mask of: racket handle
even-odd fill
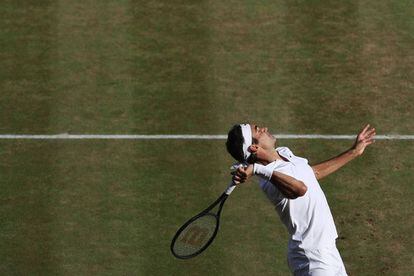
[[[225,194],[230,195],[232,192],[236,187],[235,183],[232,181],[231,182],[227,188],[226,187]]]
[[[232,180],[226,189],[225,192],[225,194],[230,195],[234,189],[235,189],[236,185]],[[247,167],[247,163],[234,163],[230,168],[232,172],[236,171],[239,167],[244,166],[242,167]]]

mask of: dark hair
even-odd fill
[[[228,137],[226,142],[226,146],[227,150],[232,157],[238,161],[241,162],[255,163],[256,161],[256,155],[252,153],[246,161],[244,158],[243,147],[244,139],[242,133],[241,127],[238,123],[232,127],[228,133]]]

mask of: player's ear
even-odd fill
[[[253,144],[249,146],[249,151],[252,153],[256,153],[258,149],[258,145]]]

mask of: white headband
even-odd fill
[[[248,149],[252,143],[252,133],[250,124],[240,124],[244,140],[243,147],[244,158],[246,161],[251,154],[248,150]]]

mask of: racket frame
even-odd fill
[[[214,240],[218,232],[220,224],[220,217],[223,205],[226,200],[236,187],[236,185],[232,180],[224,192],[221,195],[221,196],[208,207],[201,212],[190,219],[179,228],[173,238],[170,247],[172,254],[176,257],[180,259],[188,259],[196,256],[203,252]],[[216,220],[216,226],[213,234],[205,245],[197,251],[192,254],[183,256],[179,255],[174,252],[174,245],[177,239],[186,227],[193,222],[199,218],[208,214],[214,216]],[[229,168],[233,171],[237,170],[241,166],[245,167],[248,165],[245,163],[235,163]],[[220,204],[217,213],[212,213],[210,212],[217,204]]]
[[[224,203],[228,197],[230,193],[226,191],[214,202],[208,207],[204,210],[195,216],[190,219],[179,228],[172,240],[170,247],[172,254],[176,257],[180,259],[188,259],[196,256],[203,252],[214,240],[218,232],[220,224],[220,216]],[[205,245],[197,251],[192,254],[183,256],[177,255],[174,251],[174,245],[176,240],[180,235],[185,228],[200,217],[207,215],[207,214],[215,217],[216,221],[216,226],[213,234]],[[210,211],[220,203],[217,213],[211,213]]]

